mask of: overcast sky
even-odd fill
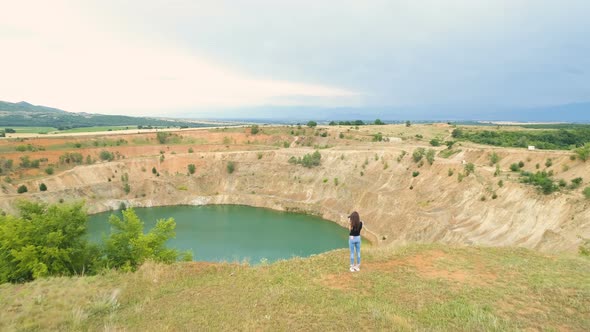
[[[79,112],[155,115],[219,112],[249,112],[253,117],[257,107],[294,106],[323,108],[344,107],[354,108],[441,109],[451,113],[473,109],[508,109],[531,108],[590,101],[590,0],[391,0],[387,1],[305,0],[227,1],[167,0],[117,1],[58,0],[46,1],[0,0],[0,100],[29,102]]]

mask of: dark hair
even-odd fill
[[[358,213],[358,212],[355,211],[351,213],[349,217],[352,228],[355,231],[360,229],[360,217]]]

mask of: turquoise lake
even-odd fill
[[[265,258],[268,262],[295,257],[304,257],[348,246],[348,230],[332,222],[317,217],[301,214],[283,212],[266,209],[235,205],[207,205],[205,206],[171,206],[134,209],[139,218],[145,223],[145,232],[153,227],[158,219],[173,217],[176,222],[176,238],[170,240],[167,245],[173,248],[192,251],[194,261],[225,261],[230,262],[246,260],[255,265]],[[90,216],[88,231],[90,240],[97,242],[110,233],[109,216],[114,213],[120,216],[120,211],[111,211]]]

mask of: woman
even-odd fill
[[[360,271],[361,255],[360,251],[361,241],[360,232],[362,228],[363,224],[360,220],[359,213],[354,210],[348,218],[350,219],[349,232],[350,263],[350,272]],[[354,264],[355,250],[357,255],[357,265]]]

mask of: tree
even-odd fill
[[[42,191],[47,191],[47,186],[43,183],[41,183],[39,187],[39,190]]]
[[[317,122],[313,121],[309,121],[307,124],[308,127],[312,128],[317,126]]]
[[[361,120],[355,120],[353,123],[353,125],[358,126],[364,125],[364,122]]]
[[[338,124],[334,121],[330,121],[329,125],[332,126],[334,126]]]
[[[406,127],[410,127],[411,126],[411,122],[409,120],[407,121],[406,121],[405,125]]]
[[[251,126],[251,133],[252,135],[256,135],[260,130],[259,131],[259,126],[256,124],[255,124]]]
[[[86,237],[86,231],[87,215],[81,203],[48,205],[40,203],[21,201],[18,205],[21,217],[5,216],[0,216],[0,279],[0,283],[29,281],[40,277],[54,275],[73,275],[93,271],[97,250],[88,244]]]
[[[7,133],[16,133],[16,131],[14,129],[10,128],[5,128],[4,132]]]
[[[495,153],[497,152],[493,152],[489,155],[490,161],[490,165],[493,165],[499,162],[501,158]]]
[[[157,173],[157,171],[155,167],[152,168],[152,173],[155,174]]]
[[[193,164],[189,164],[188,166],[188,170],[189,174],[194,174],[196,170],[196,166]]]
[[[379,119],[376,119],[374,122],[375,125],[384,125],[385,123]]]
[[[122,211],[122,219],[113,214],[108,220],[112,228],[112,232],[105,244],[105,251],[107,259],[107,265],[110,267],[119,268],[125,271],[133,271],[147,260],[150,259],[161,262],[170,263],[176,261],[180,254],[177,250],[165,248],[165,244],[169,239],[174,237],[176,224],[173,218],[158,220],[154,228],[144,235],[144,224],[138,217],[132,207]]]
[[[27,187],[24,185],[22,185],[18,187],[17,192],[18,193],[20,194],[25,193],[28,191]]]

